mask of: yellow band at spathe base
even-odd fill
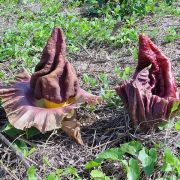
[[[37,100],[37,106],[47,108],[53,108],[64,107],[74,102],[75,102],[75,97],[70,97],[67,101],[60,103],[55,103],[46,99]]]

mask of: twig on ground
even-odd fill
[[[56,133],[56,129],[54,130],[53,131],[48,138],[43,146],[44,146],[43,151],[42,155],[43,154],[44,154],[46,147],[48,143],[48,142],[52,136]]]
[[[56,130],[53,130],[53,131],[48,138],[43,146],[42,155],[43,153],[43,158],[44,158],[46,147],[48,143],[51,138],[56,132]],[[43,162],[43,166],[40,168],[39,172],[41,173],[43,170],[45,173],[46,169],[46,166]]]
[[[86,72],[87,70],[92,62],[93,62],[93,58],[94,59],[92,55],[82,44],[78,43],[80,45],[78,46],[82,46],[81,47],[90,57],[90,61],[89,61],[85,70]]]
[[[31,159],[27,157],[26,158],[26,159],[36,166],[39,167],[39,164],[34,161]]]
[[[79,46],[92,58],[92,55],[83,45],[78,42]]]
[[[91,147],[91,150],[99,148],[103,146],[107,146],[109,144],[119,141],[119,138],[112,140],[99,145],[94,147]],[[125,132],[124,134],[126,134]]]
[[[15,77],[14,73],[13,73],[9,67],[4,64],[0,64],[1,65],[5,67],[10,73],[12,76],[13,77]]]
[[[12,171],[7,168],[9,167],[6,167],[2,161],[1,159],[0,161],[0,166],[10,175],[13,179],[18,180],[19,179]]]
[[[0,135],[0,141],[1,141],[11,149],[16,155],[16,156],[20,157],[19,158],[22,162],[26,169],[29,169],[30,165],[25,159],[24,155],[22,153],[18,152],[18,151],[10,142],[1,132]]]
[[[22,136],[25,134],[20,134],[19,136],[14,139],[11,143],[12,144]],[[8,152],[8,151],[10,147],[11,146],[8,146],[6,151]],[[2,157],[2,158],[6,156],[6,155],[5,153]]]
[[[91,147],[93,147],[95,142],[96,135],[96,131],[95,129],[93,137],[93,141]],[[92,153],[92,148],[91,150],[91,155]]]
[[[34,144],[29,141],[21,137],[18,138],[18,139],[25,142],[27,144],[31,146],[34,146],[32,145]]]
[[[180,61],[180,57],[177,58],[173,59],[171,60],[173,61]]]

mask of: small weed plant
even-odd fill
[[[116,180],[120,172],[124,171],[124,174],[126,174],[128,180],[140,180],[143,176],[147,178],[151,178],[155,172],[157,174],[156,180],[178,180],[180,176],[180,159],[175,155],[173,153],[170,148],[166,146],[166,143],[156,144],[155,142],[151,148],[148,148],[140,142],[134,140],[127,143],[121,144],[120,147],[112,148],[106,150],[99,154],[95,159],[90,161],[85,164],[85,169],[89,171],[89,173],[91,180]],[[79,180],[83,179],[79,175],[77,169],[71,166],[64,168],[59,169],[54,167],[49,161],[48,157],[43,157],[43,164],[52,168],[53,172],[49,173],[45,179],[49,180],[54,179],[60,180],[62,178],[71,178]],[[106,164],[114,164],[116,168],[118,168],[119,173],[108,175],[103,169]],[[178,121],[172,125],[172,121],[164,126],[163,125],[164,130],[169,130],[167,129],[173,130],[174,128],[179,131],[180,129],[180,121]],[[29,180],[36,180],[37,178],[36,173],[37,169],[33,166],[31,166],[28,171],[27,174]],[[158,177],[158,174],[163,174],[163,177]],[[176,146],[178,147],[180,146],[177,142]],[[156,172],[158,167],[158,173]],[[159,127],[162,128],[162,126]]]
[[[115,179],[115,177],[105,175],[105,174],[102,169],[103,169],[103,165],[108,162],[114,163],[118,163],[120,165],[120,169],[124,171],[127,176],[127,180],[139,180],[142,175],[146,176],[147,178],[151,176],[154,172],[156,167],[159,166],[159,170],[158,171],[165,174],[166,175],[162,178],[157,178],[157,180],[162,180],[178,179],[180,176],[180,159],[174,155],[170,149],[162,147],[161,146],[156,144],[153,148],[148,148],[144,146],[139,142],[135,141],[131,141],[131,142],[123,144],[118,148],[113,148],[106,150],[100,154],[98,155],[96,159],[88,162],[85,166],[86,169],[93,169],[90,173],[92,179],[96,180],[99,179]],[[158,159],[159,154],[164,157],[163,158],[161,165],[158,165],[159,160]]]

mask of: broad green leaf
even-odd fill
[[[161,124],[160,122],[158,126],[159,130],[163,131],[162,130],[166,128],[167,124],[167,122],[161,122]]]
[[[129,163],[127,167],[126,166],[127,172],[127,176],[128,180],[139,180],[140,176],[140,169],[138,163],[138,161],[132,158],[129,160]]]
[[[37,180],[37,178],[35,174],[36,172],[36,170],[34,166],[32,166],[28,169],[27,174],[28,180]]]
[[[8,123],[3,126],[0,130],[1,131],[5,133],[9,136],[14,137],[22,133],[23,133],[23,131],[15,128],[8,122]]]
[[[40,131],[35,128],[30,128],[26,130],[26,135],[27,139],[34,137],[36,135],[40,134]]]
[[[180,171],[180,159],[178,158],[174,155],[172,153],[170,149],[166,149],[164,152],[164,158],[165,162],[176,168],[179,173]]]
[[[128,65],[126,68],[125,66],[125,72],[128,76],[131,72],[131,69]]]
[[[2,78],[6,75],[5,74],[4,72],[0,72],[0,78]]]
[[[28,155],[26,156],[29,156],[33,154],[36,150],[36,148],[35,147],[31,148],[28,152]]]
[[[90,174],[92,179],[93,180],[109,180],[111,179],[102,172],[103,171],[97,170],[92,170]]]
[[[142,147],[142,143],[141,145],[140,143],[136,141],[131,141],[133,142],[126,143],[121,145],[120,147],[121,151],[125,152],[123,153],[128,153],[132,155],[137,155],[138,151],[142,149],[143,145]]]
[[[177,110],[180,104],[179,102],[175,101],[173,104],[172,108],[171,109],[171,113],[172,113]]]
[[[24,141],[18,140],[17,139],[14,143],[15,147],[24,154],[25,157],[27,157],[34,153],[36,150],[36,148],[34,147],[29,150],[28,146],[27,145]]]
[[[165,153],[164,151],[165,155],[164,153],[165,161],[166,162],[173,165],[176,163],[175,157],[172,153],[170,149],[165,149]]]
[[[77,169],[71,166],[68,167],[64,170],[63,175],[71,174],[72,175],[79,179],[81,179],[78,174],[78,173]]]
[[[174,120],[169,120],[166,126],[166,129],[170,129],[169,130],[174,128]]]
[[[121,144],[121,149],[124,153],[128,153],[132,155],[136,155],[137,151],[136,150],[133,146],[131,146],[127,143],[122,145]]]
[[[153,161],[154,162],[158,161],[157,160],[157,150],[155,148],[151,148],[149,151],[149,155]]]
[[[124,155],[124,154],[123,150],[122,152],[120,148],[112,148],[107,150],[106,150],[98,155],[97,158],[97,159],[112,160],[121,160],[123,155]]]
[[[140,142],[136,141],[130,141],[129,144],[130,145],[134,147],[135,148],[137,152],[141,150],[143,147],[143,146]]]
[[[76,168],[75,168],[71,166],[67,167],[66,170],[67,172],[77,176],[77,172],[78,173]]]
[[[98,0],[98,4],[100,8],[103,6],[103,0]]]
[[[102,171],[96,170],[92,170],[90,174],[91,176],[91,177],[95,178],[99,178],[104,177],[104,173]]]
[[[147,154],[145,146],[139,153],[138,158],[142,163],[143,168],[146,175],[148,175],[148,176],[152,174],[154,170],[154,165],[157,159],[157,154],[156,150],[152,148],[149,152],[149,155]]]
[[[0,131],[4,132],[9,136],[14,137],[20,134],[24,133],[24,131],[14,128],[10,123],[7,123],[7,124],[3,126],[0,130]],[[30,138],[38,134],[40,134],[40,132],[35,128],[30,128],[25,131],[27,139],[28,138]]]
[[[88,84],[90,80],[89,81],[90,77],[88,74],[83,74],[83,79],[86,84]]]
[[[148,4],[145,6],[145,10],[148,12],[152,10],[154,5]]]
[[[161,171],[166,172],[171,172],[173,169],[170,164],[166,163],[167,162],[164,162],[161,168]]]
[[[97,160],[92,161],[94,160],[88,162],[88,163],[85,164],[85,169],[91,169],[91,168],[100,166],[103,160],[104,159],[95,159]]]
[[[60,178],[53,172],[54,173],[50,173],[46,178],[46,180],[60,180]]]
[[[64,169],[56,169],[56,174],[61,175],[63,173]]]
[[[175,129],[179,131],[180,131],[180,121],[177,121],[175,124]]]
[[[174,127],[174,121],[172,120],[167,121],[169,122],[163,122],[158,125],[158,127],[160,130],[167,129],[173,129]]]
[[[128,167],[128,161],[123,159],[122,161],[121,159],[121,163],[126,167]]]
[[[20,140],[16,140],[13,144],[19,151],[23,153],[26,158],[28,155],[29,150],[28,152],[28,146],[27,145],[24,141]]]
[[[114,70],[117,75],[120,76],[122,72],[121,71],[119,67],[115,66]]]

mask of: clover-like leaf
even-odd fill
[[[138,162],[136,159],[130,158],[130,159],[129,161],[125,160],[122,160],[123,165],[126,167],[127,173],[127,179],[130,180],[139,180],[140,176],[140,170]]]
[[[146,175],[148,175],[148,176],[152,174],[154,170],[155,163],[157,159],[157,153],[155,149],[151,148],[149,151],[149,154],[148,152],[145,152],[149,150],[145,149],[147,148],[143,148],[139,153],[138,158],[142,163],[143,168]]]

